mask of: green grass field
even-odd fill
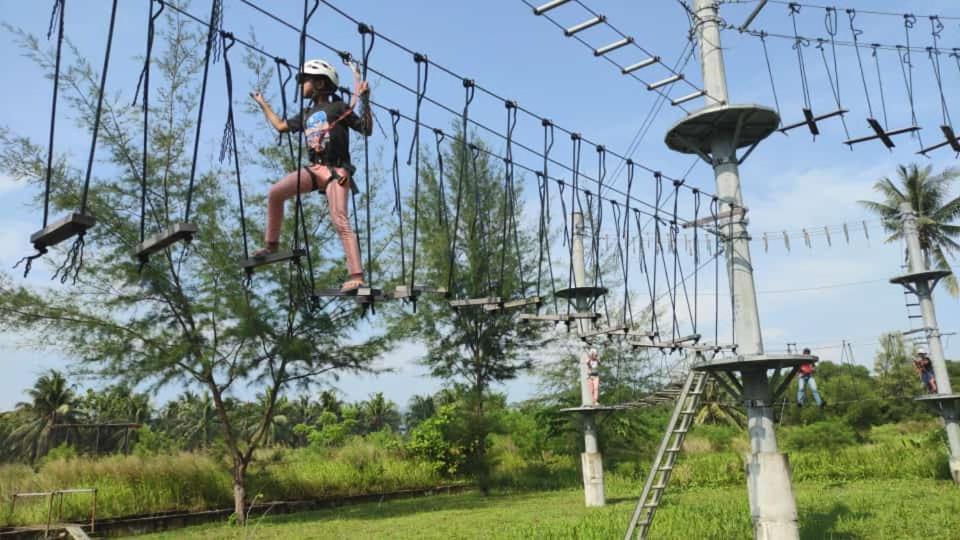
[[[640,490],[615,481],[608,489],[608,506],[600,509],[584,509],[581,489],[544,492],[500,493],[485,498],[476,493],[420,498],[258,519],[243,530],[223,524],[203,526],[142,537],[159,539],[402,538],[432,539],[477,538],[527,539],[532,538],[621,539],[635,500],[626,494]],[[847,483],[805,483],[795,486],[803,539],[861,539],[960,538],[960,490],[947,481],[927,480],[893,480],[885,481],[854,481]],[[673,539],[752,538],[744,486],[717,488],[694,488],[669,492],[656,518],[652,537]]]

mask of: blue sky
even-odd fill
[[[892,153],[873,141],[847,151],[840,121],[826,120],[816,141],[800,129],[765,141],[741,169],[744,195],[749,214],[764,339],[769,351],[783,350],[787,341],[811,345],[826,359],[839,360],[841,340],[853,341],[857,361],[870,366],[880,332],[908,328],[901,291],[885,281],[900,271],[901,246],[884,244],[876,221],[868,222],[869,240],[857,228],[847,245],[837,233],[841,224],[870,219],[854,201],[872,197],[871,184],[900,163],[916,161],[940,168],[957,164],[954,154],[940,149],[929,160],[916,155],[917,141],[902,135]],[[357,0],[337,4],[380,32],[494,92],[622,154],[634,137],[656,96],[534,14],[519,0],[492,0],[481,3],[406,0],[400,3]],[[39,69],[17,53],[11,33],[0,31],[7,75],[0,104],[0,124],[39,142],[46,141],[51,86]],[[678,2],[585,1],[645,48],[673,65],[686,45],[687,20]],[[423,349],[411,342],[381,361],[396,372],[378,377],[344,377],[335,384],[347,399],[361,399],[378,390],[402,404],[413,394],[436,390],[442,382],[427,378],[413,362]],[[18,335],[0,335],[0,410],[11,407],[40,372],[69,365],[69,356],[33,347]],[[722,34],[732,102],[774,103],[759,40],[727,31]],[[40,224],[31,189],[0,175],[0,267],[8,268],[29,250],[28,236]],[[109,92],[132,97],[143,48],[147,2],[121,1],[108,84]],[[254,33],[264,49],[293,61],[297,56],[297,35],[236,0],[226,0],[224,28],[246,38]],[[110,6],[108,1],[69,1],[67,7],[67,35],[96,66],[101,62]],[[803,101],[793,42],[770,37],[768,42],[779,101],[785,123],[798,120]],[[663,143],[664,132],[685,113],[668,105],[656,117],[633,159],[676,177],[691,165],[691,157],[670,152]],[[915,107],[925,144],[939,139],[940,107],[930,64],[925,53],[914,53]],[[839,47],[840,87],[851,135],[866,134],[867,111],[855,57],[849,47]],[[911,118],[900,65],[893,51],[880,50],[881,72],[890,127],[908,126]],[[310,32],[339,48],[359,52],[360,39],[353,25],[322,4],[310,25]],[[222,67],[212,67],[201,167],[208,166],[220,138],[224,113]],[[960,11],[948,1],[849,1],[839,7],[960,16]],[[411,56],[379,40],[370,64],[413,87],[417,76]],[[862,13],[856,19],[864,42],[904,43],[903,19]],[[0,17],[4,22],[42,36],[46,32],[50,2],[19,2]],[[815,43],[804,50],[815,113],[836,108]],[[458,80],[435,69],[430,73],[427,95],[455,109],[462,107],[463,89]],[[60,117],[56,146],[83,162],[90,138],[68,116]],[[502,103],[478,92],[470,116],[503,132],[506,116]],[[373,77],[374,99],[413,115],[414,96]],[[770,4],[752,26],[773,33],[792,33],[786,5]],[[943,57],[944,87],[953,113],[959,115],[960,71],[953,58]],[[797,17],[801,35],[826,36],[823,10],[805,7]],[[538,149],[543,144],[540,122],[521,114],[515,133],[518,141]],[[943,331],[954,332],[959,311],[956,301],[939,293],[938,314]],[[257,2],[296,24],[302,9],[300,1]],[[551,13],[564,24],[573,25],[589,16],[573,2]],[[504,387],[513,401],[535,392],[535,381],[527,376]],[[688,179],[691,184],[713,192],[712,171],[700,163]],[[421,117],[431,126],[449,127],[450,115],[426,104]],[[721,15],[732,23],[742,21],[752,3],[723,4]],[[911,35],[911,45],[930,45],[930,22],[921,17]],[[955,20],[946,20],[941,47],[960,47],[960,31]],[[594,46],[616,41],[616,36],[600,26],[581,35]],[[242,134],[261,134],[268,126],[258,117],[243,117],[238,124]],[[652,200],[652,177],[638,173],[634,194]],[[558,134],[553,157],[569,164],[570,143]],[[641,51],[630,48],[616,57],[621,64],[643,60]],[[583,169],[592,175],[596,170],[593,148],[584,147]],[[876,116],[881,116],[874,71],[867,71]],[[699,66],[695,55],[684,72],[694,85],[699,85]],[[712,298],[706,293],[700,303],[700,320],[712,317]],[[516,161],[538,169],[540,159],[515,150]],[[203,19],[209,11],[209,3],[196,0],[189,10]],[[656,67],[638,73],[649,80],[664,78],[668,73]],[[241,62],[235,62],[239,89],[250,86]],[[838,39],[850,40],[846,16],[841,12]],[[947,355],[956,358],[960,339],[947,338]],[[311,45],[309,55],[333,59],[329,51]],[[792,243],[789,253],[775,234],[786,230]],[[401,125],[402,150],[409,144],[410,125]],[[41,270],[29,282],[47,286],[47,275]],[[820,232],[827,225],[834,231],[832,247]],[[813,232],[811,249],[804,245],[801,229]],[[385,147],[387,139],[377,130],[372,144]],[[771,238],[767,254],[760,243],[763,231]],[[612,176],[607,182],[622,188],[626,178]],[[536,191],[530,174],[524,176],[528,193]],[[489,139],[495,151],[504,152],[502,140]],[[874,70],[869,51],[862,51],[869,70]],[[388,115],[380,114],[381,123],[389,129]],[[433,137],[428,132],[422,140],[432,147]],[[341,68],[341,80],[349,83],[349,73]],[[677,88],[673,95],[688,94],[689,88]],[[721,333],[728,331],[728,321],[720,320]],[[607,159],[611,173],[619,162]],[[711,280],[701,292],[713,291]],[[730,311],[721,301],[721,315]]]

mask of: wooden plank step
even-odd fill
[[[145,239],[144,242],[140,243],[136,254],[137,258],[141,260],[146,260],[149,256],[166,248],[181,240],[189,242],[198,231],[197,225],[192,223],[176,223],[169,226],[165,229]]]
[[[262,257],[251,257],[247,259],[240,259],[240,264],[243,269],[249,272],[259,267],[276,263],[298,259],[306,255],[306,251],[301,248],[296,250],[288,250],[275,252]]]
[[[449,301],[449,305],[454,308],[465,307],[469,307],[491,305],[496,305],[502,302],[499,297],[481,297],[479,298],[455,299]]]
[[[484,305],[483,309],[487,311],[494,311],[534,305],[540,305],[543,301],[542,297],[537,296],[527,298],[523,298],[501,302],[500,304],[492,305]]]
[[[92,215],[76,213],[71,213],[65,217],[48,225],[48,226],[41,230],[31,234],[30,239],[31,242],[37,250],[42,250],[56,245],[93,227],[96,223],[96,218]]]

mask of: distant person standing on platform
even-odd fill
[[[823,408],[826,404],[819,394],[816,382],[814,378],[815,366],[811,361],[800,365],[800,371],[798,380],[797,407],[802,407],[805,400],[805,390],[808,386],[815,401],[819,407]],[[805,357],[811,355],[810,348],[805,348],[802,353]]]
[[[599,366],[600,364],[598,351],[595,349],[591,349],[587,356],[586,362],[588,373],[588,383],[590,390],[593,406],[597,406],[599,403]]]
[[[916,352],[917,356],[913,362],[915,368],[921,379],[922,384],[927,392],[933,394],[937,393],[937,385],[931,360],[924,348],[919,348]]]

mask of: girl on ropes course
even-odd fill
[[[600,366],[599,355],[597,349],[591,349],[588,354],[586,362],[588,371],[588,380],[593,407],[599,405],[599,364]]]
[[[336,95],[340,78],[335,68],[324,60],[314,59],[305,62],[297,76],[298,81],[302,86],[302,97],[313,101],[299,116],[283,119],[277,115],[259,92],[252,93],[252,97],[260,106],[271,125],[280,133],[304,131],[311,165],[287,174],[269,189],[265,238],[266,246],[252,253],[254,258],[263,258],[278,250],[285,201],[300,193],[320,191],[326,194],[332,223],[343,244],[349,276],[341,290],[346,293],[365,285],[357,237],[351,226],[348,215],[348,200],[351,189],[357,189],[352,179],[355,170],[350,160],[348,127],[367,137],[371,135],[373,123],[369,103],[369,85],[361,77],[355,65],[350,63],[354,76],[355,87],[352,101],[348,106]],[[363,102],[363,108],[360,117],[354,111],[358,98]]]

